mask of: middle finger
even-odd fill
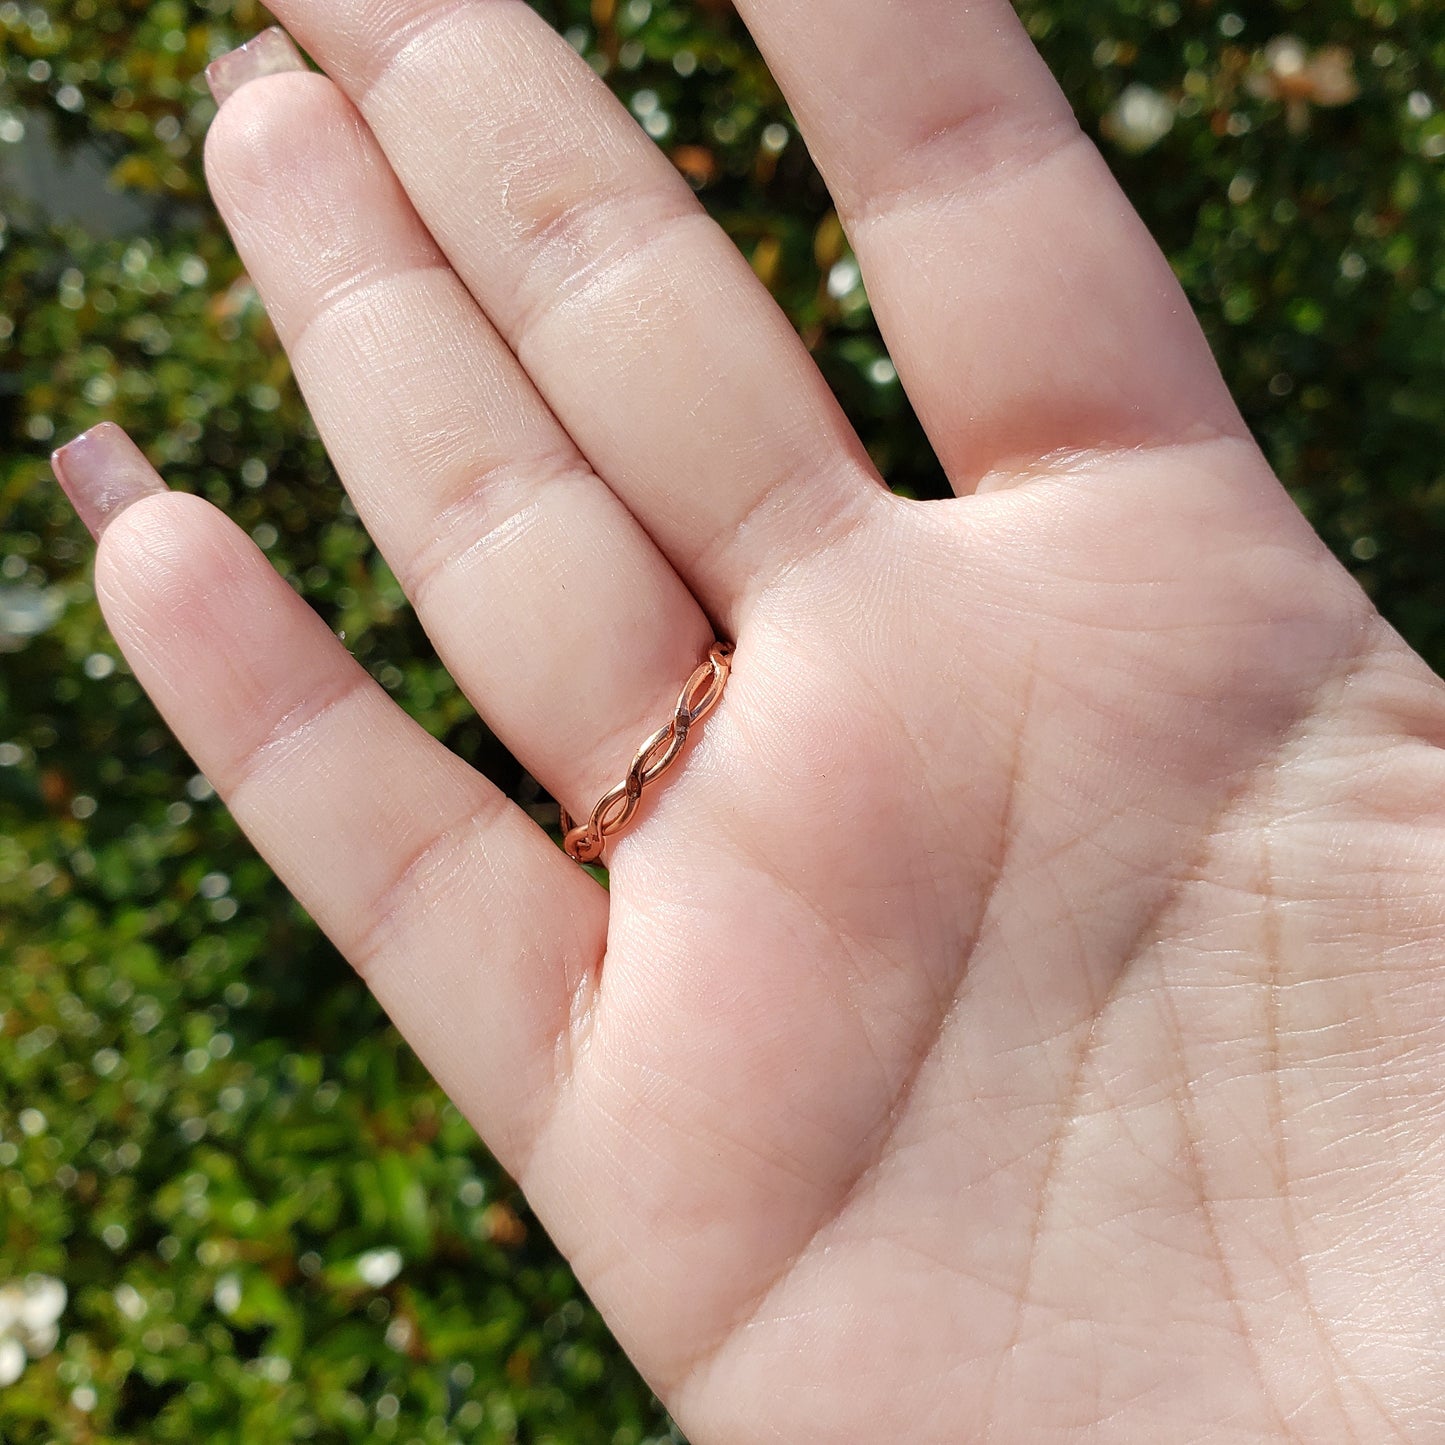
[[[772,582],[828,548],[888,498],[856,436],[792,328],[727,236],[706,216],[680,176],[577,53],[520,0],[276,0],[272,7],[359,106],[427,225],[570,434],[727,632],[737,635],[746,607]]]

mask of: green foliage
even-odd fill
[[[213,109],[198,76],[206,61],[266,23],[251,0],[0,3],[0,172],[38,133],[112,174],[120,197],[77,218],[11,184],[0,222],[0,1080],[0,1282],[45,1273],[68,1285],[59,1344],[0,1394],[0,1439],[36,1441],[635,1441],[676,1438],[499,1170],[244,840],[157,719],[102,629],[88,579],[89,544],[47,477],[47,449],[104,416],[123,421],[177,484],[224,505],[406,708],[527,804],[536,791],[459,698],[340,494],[264,317],[205,201],[198,151]],[[1187,285],[1244,411],[1303,507],[1392,618],[1438,666],[1445,660],[1445,477],[1438,440],[1445,431],[1445,34],[1426,0],[1315,0],[1315,4],[1028,0],[1026,20]],[[829,202],[770,80],[724,0],[559,0],[541,7],[599,67],[688,176],[787,309],[896,487],[939,494],[938,468],[896,382]]]

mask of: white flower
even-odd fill
[[[11,1385],[21,1376],[27,1362],[26,1354],[24,1348],[16,1338],[8,1336],[0,1336],[0,1387]]]
[[[30,584],[0,586],[0,651],[15,651],[29,639],[46,631],[59,619],[65,609],[63,599],[56,589],[43,590]]]
[[[140,1321],[147,1312],[147,1302],[137,1289],[128,1284],[121,1284],[114,1292],[114,1301],[119,1311],[131,1321]]]
[[[0,1288],[0,1386],[12,1384],[20,1377],[28,1360],[41,1359],[54,1349],[59,1339],[59,1321],[68,1298],[66,1287],[60,1280],[40,1274],[32,1274],[23,1281],[9,1283]]]
[[[393,1248],[367,1250],[356,1261],[357,1272],[365,1283],[376,1289],[381,1289],[394,1280],[400,1272],[403,1262],[401,1254]]]
[[[1136,154],[1146,151],[1159,142],[1173,127],[1176,116],[1176,104],[1171,98],[1144,84],[1134,83],[1126,87],[1103,118],[1102,127],[1105,134],[1123,149]]]
[[[227,1315],[232,1315],[240,1307],[243,1297],[242,1285],[238,1276],[232,1272],[218,1277],[213,1289],[213,1301],[217,1309]]]

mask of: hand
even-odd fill
[[[1245,431],[1172,277],[1001,1],[752,0],[742,3],[835,194],[899,370],[960,498],[910,504],[883,489],[808,357],[746,265],[584,64],[521,4],[276,0],[275,8],[332,77],[309,75],[275,33],[217,71],[225,102],[208,147],[211,183],[353,498],[460,684],[525,765],[582,817],[661,722],[717,632],[738,643],[727,695],[609,853],[609,894],[484,780],[404,718],[239,532],[204,502],[168,492],[112,428],[61,454],[59,471],[102,539],[96,579],[109,622],[138,675],[258,846],[363,974],[417,1050],[515,1175],[631,1354],[697,1442],[1431,1440],[1445,1426],[1438,1261],[1445,1238],[1445,689],[1385,625],[1295,512]]]

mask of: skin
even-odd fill
[[[257,78],[223,105],[207,151],[212,186],[360,513],[407,588],[443,659],[500,736],[573,813],[585,814],[659,722],[717,631],[739,649],[725,700],[610,854],[609,896],[481,778],[404,718],[230,522],[191,496],[144,495],[108,525],[96,569],[105,614],[136,672],[266,857],[367,979],[411,1043],[513,1173],[629,1352],[695,1442],[1428,1442],[1445,1433],[1445,886],[1445,687],[1387,626],[1294,510],[1235,412],[1181,293],[1006,7],[995,0],[742,0],[842,212],[895,361],[959,497],[923,505],[887,493],[787,323],[669,166],[573,53],[516,0],[275,0],[274,10],[327,72]]]

